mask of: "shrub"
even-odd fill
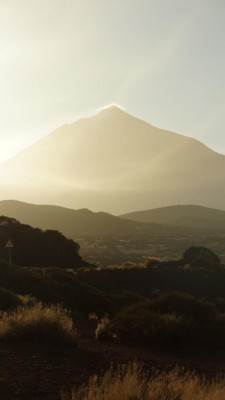
[[[145,374],[142,367],[135,363],[124,366],[120,366],[115,370],[112,368],[101,377],[94,376],[90,379],[88,384],[79,388],[74,388],[69,395],[62,393],[61,400],[139,400],[180,400],[220,400],[224,398],[225,385],[225,381],[221,379],[207,383],[203,378],[202,380],[194,374],[189,372],[185,372],[178,367],[166,373],[161,373],[158,371],[153,372],[149,377]]]
[[[38,303],[38,299],[37,299],[34,297],[30,295],[18,295],[19,300],[21,301],[21,305],[28,307],[31,307]]]
[[[187,264],[191,265],[192,267],[199,268],[205,268],[214,269],[219,267],[221,262],[219,257],[211,250],[205,247],[202,247],[192,246],[185,251],[183,255],[183,261]]]
[[[96,339],[100,339],[105,340],[112,338],[113,334],[112,333],[112,327],[110,321],[108,317],[103,317],[98,324],[97,327],[95,331],[95,335]]]
[[[0,321],[0,340],[5,341],[30,341],[50,343],[54,343],[77,344],[77,332],[73,326],[73,322],[68,311],[59,305],[55,305],[45,306],[40,303],[38,303],[30,307],[20,307],[16,310],[12,312],[6,312],[2,314]]]
[[[106,324],[102,324],[100,327],[100,335],[96,338],[101,339],[106,337],[111,338],[115,337],[119,339],[123,342],[136,342],[144,344],[153,345],[174,346],[178,346],[188,339],[190,332],[192,335],[192,325],[189,321],[185,321],[182,317],[171,314],[165,314],[161,315],[150,311],[143,311],[142,314],[134,316],[125,310],[120,313],[111,321]]]
[[[126,307],[139,302],[146,300],[146,297],[142,296],[138,293],[133,292],[128,290],[125,290],[121,292],[123,293],[117,294],[111,294],[109,295],[112,300],[117,303],[117,308],[118,310],[124,307]]]
[[[159,297],[153,300],[148,300],[125,308],[106,323],[100,323],[98,329],[99,331],[98,338],[115,336],[123,342],[137,342],[152,345],[160,345],[172,347],[193,347],[191,346],[206,348],[224,348],[225,322],[225,316],[221,313],[217,312],[214,305],[186,294],[170,293]]]
[[[176,292],[172,292],[164,294],[148,303],[146,303],[146,307],[149,307],[153,311],[164,314],[170,313],[187,318],[190,318],[199,321],[207,321],[215,316],[215,308],[214,304],[204,300],[198,299],[193,296],[189,294]]]
[[[77,278],[70,273],[56,269],[48,268],[43,276],[43,269],[30,269],[19,267],[15,267],[9,268],[8,265],[0,263],[0,280],[1,286],[16,293],[23,295],[30,295],[35,297],[44,303],[61,304],[75,313],[87,315],[92,312],[96,312],[101,316],[114,310],[117,306],[115,300],[103,291],[99,290]]]
[[[157,267],[160,263],[161,262],[160,258],[152,257],[148,259],[145,264],[146,268],[152,268]]]

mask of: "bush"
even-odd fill
[[[77,332],[73,326],[73,322],[68,311],[59,305],[55,305],[45,306],[40,303],[38,303],[30,307],[20,307],[16,310],[12,312],[6,312],[1,315],[0,324],[0,340],[5,341],[23,341],[48,343],[71,344],[77,344]]]
[[[204,300],[198,299],[193,296],[189,294],[176,292],[173,292],[164,294],[157,298],[150,301],[148,306],[146,302],[146,306],[151,308],[152,311],[159,313],[165,314],[172,313],[178,316],[181,316],[185,318],[190,318],[202,322],[207,321],[214,317],[215,313],[215,307],[213,303]]]
[[[220,400],[224,398],[225,386],[225,382],[221,379],[208,383],[198,377],[192,373],[183,371],[182,369],[176,368],[167,373],[153,372],[151,376],[147,377],[140,365],[135,363],[125,366],[120,366],[114,371],[112,368],[101,377],[99,378],[95,376],[89,380],[89,384],[77,389],[75,387],[69,395],[62,393],[61,400],[138,400],[180,400]]]
[[[111,339],[113,335],[111,328],[112,328],[111,325],[110,321],[108,317],[103,317],[98,324],[97,327],[95,331],[95,335],[96,339],[100,339],[105,340]]]
[[[219,268],[221,262],[219,257],[211,250],[205,247],[202,247],[192,246],[185,251],[183,255],[183,260],[185,263],[190,265],[195,268],[200,268],[215,269]]]
[[[224,341],[225,329],[225,316],[221,313],[217,312],[214,305],[186,294],[170,293],[153,300],[148,300],[125,308],[115,316],[112,320],[105,323],[100,323],[97,338],[108,337],[116,337],[124,342],[130,342],[135,341],[143,344],[156,345],[160,345],[172,347],[184,347],[221,348],[225,347]]]
[[[30,295],[18,295],[18,297],[21,302],[21,304],[22,306],[31,307],[38,303],[38,299]]]
[[[116,301],[111,296],[96,288],[78,279],[70,273],[56,269],[52,269],[50,268],[46,270],[40,269],[29,269],[21,267],[9,267],[6,264],[0,263],[0,282],[2,287],[20,295],[30,295],[35,297],[44,303],[61,304],[66,308],[70,309],[74,314],[87,315],[92,312],[96,312],[101,316],[106,313],[110,313],[116,309]]]

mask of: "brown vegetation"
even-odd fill
[[[77,344],[77,333],[74,328],[72,319],[71,319],[68,311],[59,305],[44,306],[40,302],[30,307],[19,307],[14,311],[2,313],[0,321],[0,340],[5,341],[21,341],[36,342],[68,344]]]
[[[89,381],[88,385],[73,389],[70,395],[61,394],[61,400],[138,400],[202,400],[220,400],[224,397],[225,385],[225,381],[218,379],[208,384],[204,380],[189,372],[185,372],[177,367],[169,372],[165,373],[153,372],[148,378],[144,372],[142,367],[135,363],[124,366],[119,366],[115,371],[111,368],[101,377],[93,376]]]

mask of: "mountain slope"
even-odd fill
[[[53,229],[58,230],[67,236],[72,237],[77,234],[103,235],[112,234],[110,235],[125,234],[135,231],[140,224],[132,221],[127,221],[103,212],[95,213],[87,209],[74,210],[57,206],[45,205],[37,205],[25,203],[17,201],[0,201],[0,215],[5,215],[15,218],[24,223],[43,229]]]
[[[214,152],[201,143],[193,139],[154,127],[134,117],[115,107],[106,109],[92,117],[80,120],[70,125],[63,126],[9,160],[0,166],[0,199],[12,198],[34,203],[57,204],[77,209],[85,207],[96,211],[101,210],[119,214],[134,209],[144,209],[173,204],[199,204],[212,207],[225,209],[225,157]]]
[[[216,229],[225,228],[225,211],[194,205],[174,205],[176,206],[163,207],[155,209],[133,212],[121,215],[120,217],[128,219],[133,221],[144,222],[150,222],[160,224],[172,225],[176,226],[197,227],[211,229]]]

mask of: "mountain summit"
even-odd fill
[[[0,166],[0,199],[12,198],[28,202],[55,204],[75,208],[89,208],[96,211],[101,210],[117,213],[122,213],[137,209],[145,209],[172,204],[198,204],[218,208],[225,209],[225,156],[216,153],[198,141],[178,134],[157,128],[127,113],[121,109],[114,106],[106,108],[89,118],[83,118],[72,124],[65,125],[40,140]]]

